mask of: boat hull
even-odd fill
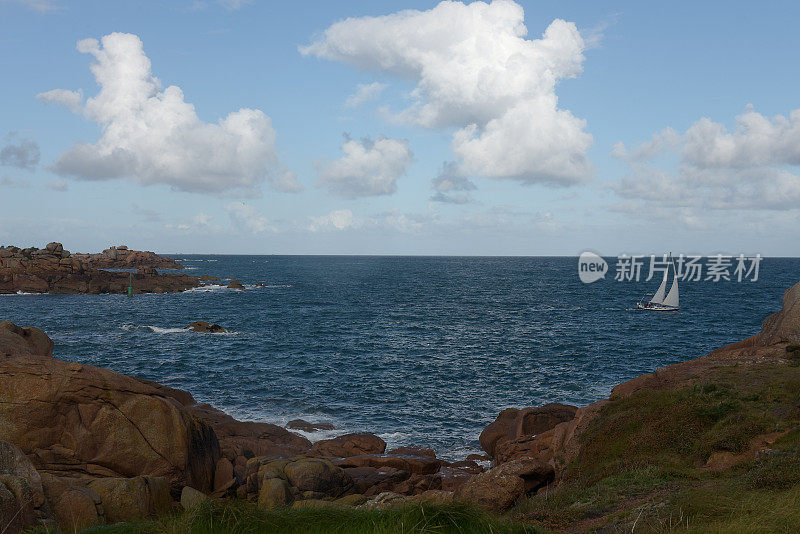
[[[636,308],[641,310],[656,311],[678,311],[680,307],[665,306],[657,304],[644,304],[638,303]]]

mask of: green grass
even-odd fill
[[[462,504],[442,505],[412,504],[384,510],[361,510],[342,507],[283,509],[266,512],[246,502],[211,501],[187,512],[152,522],[130,523],[90,528],[82,531],[86,534],[202,534],[210,533],[235,534],[273,533],[300,534],[334,533],[349,534],[401,534],[406,533],[457,534],[516,534],[544,532],[534,526],[510,521],[509,519],[491,515]]]
[[[513,517],[556,531],[668,532],[794,532],[800,524],[800,367],[781,365],[766,365],[755,368],[726,367],[685,388],[669,391],[642,390],[624,399],[613,399],[582,436],[581,453],[564,470],[561,484],[555,491],[533,496],[513,509]],[[785,433],[768,451],[724,470],[716,472],[703,467],[713,453],[740,455],[749,452],[753,438],[775,432]]]

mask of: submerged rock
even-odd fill
[[[185,328],[188,330],[192,330],[196,332],[211,333],[228,333],[228,330],[218,324],[214,323],[210,323],[205,321],[195,321],[190,324]]]
[[[234,279],[231,279],[228,285],[226,286],[229,288],[239,290],[244,292],[245,288],[241,283]]]

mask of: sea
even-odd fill
[[[637,311],[636,301],[659,286],[659,273],[648,281],[646,266],[639,281],[614,279],[615,258],[608,258],[608,275],[591,284],[580,282],[575,257],[455,257],[179,255],[189,274],[218,276],[223,282],[178,294],[108,295],[1,295],[0,319],[41,328],[55,341],[55,358],[103,367],[190,391],[199,402],[207,402],[240,419],[284,424],[293,419],[334,423],[336,430],[306,434],[312,441],[354,431],[378,434],[392,447],[410,445],[433,448],[441,458],[455,460],[480,451],[478,435],[503,409],[559,402],[581,406],[608,396],[614,385],[660,367],[700,356],[716,348],[757,334],[764,317],[780,309],[783,292],[800,279],[800,258],[764,258],[759,265],[758,279],[680,282],[681,310],[674,312]],[[217,322],[231,332],[227,334],[200,334],[183,329],[194,320]],[[231,276],[246,285],[245,292],[225,288]]]

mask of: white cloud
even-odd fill
[[[270,223],[269,219],[264,216],[254,207],[243,202],[231,202],[224,207],[235,226],[255,234],[268,231],[275,232],[278,230]]]
[[[669,126],[659,133],[655,134],[651,140],[640,144],[630,152],[622,142],[615,143],[611,153],[613,157],[624,161],[633,162],[650,161],[665,151],[674,149],[680,146],[681,140],[681,135]]]
[[[414,157],[407,140],[397,140],[380,136],[373,141],[367,137],[360,142],[347,138],[341,147],[345,155],[340,159],[332,162],[318,162],[317,167],[321,184],[334,193],[350,198],[393,194],[396,190],[396,182],[408,169]]]
[[[74,113],[78,113],[81,111],[83,96],[82,90],[77,91],[73,91],[62,89],[56,89],[37,94],[36,98],[48,105],[53,104],[62,105]]]
[[[95,144],[78,143],[59,157],[52,168],[56,173],[91,180],[126,178],[144,184],[167,184],[178,190],[219,193],[225,191],[251,193],[264,179],[270,177],[283,190],[300,187],[279,162],[274,146],[276,135],[269,118],[260,110],[246,108],[229,114],[215,124],[202,122],[177,85],[162,90],[161,82],[152,75],[150,61],[138,36],[113,32],[100,40],[86,39],[79,42],[77,47],[80,52],[91,54],[96,60],[90,67],[101,89],[96,96],[88,99],[82,109],[84,115],[102,126],[103,134]],[[51,92],[42,94],[52,101],[73,102],[75,96]],[[286,175],[275,180],[276,175]]]
[[[526,183],[542,182],[565,185],[583,182],[591,176],[592,168],[585,155],[592,143],[592,137],[584,131],[586,122],[559,108],[554,86],[560,80],[578,76],[582,69],[584,41],[574,24],[560,20],[552,21],[541,39],[526,39],[523,7],[509,0],[496,0],[492,3],[476,2],[468,4],[446,1],[427,11],[407,10],[386,16],[351,18],[333,24],[313,43],[300,49],[301,53],[348,63],[359,68],[393,74],[413,81],[417,85],[412,94],[413,104],[395,115],[397,120],[428,128],[457,128],[453,141],[453,150],[459,158],[461,174],[516,179]]]
[[[786,168],[800,165],[800,109],[792,111],[788,116],[765,117],[748,106],[745,112],[736,118],[736,129],[731,133],[723,125],[704,118],[697,121],[682,135],[668,128],[630,153],[621,143],[616,144],[611,154],[631,164],[631,171],[627,176],[611,184],[611,188],[624,198],[644,200],[651,206],[680,207],[695,211],[684,215],[685,221],[692,221],[695,212],[711,209],[718,210],[731,209],[786,210],[800,208],[800,176]],[[654,157],[665,151],[671,152],[679,162],[675,172],[666,171],[653,166]]]
[[[723,125],[704,118],[698,121],[689,128],[684,136],[683,156],[690,163],[702,168],[741,168],[770,165],[800,165],[800,109],[791,111],[788,117],[778,115],[772,118],[765,117],[748,106],[745,112],[737,117],[735,130],[729,133]]]
[[[431,180],[432,187],[436,192],[431,198],[432,201],[445,203],[458,204],[472,203],[472,199],[468,192],[476,189],[476,186],[468,178],[458,175],[457,166],[454,162],[445,162],[437,176]]]
[[[351,228],[356,228],[363,224],[361,220],[355,217],[351,210],[347,209],[331,211],[328,215],[320,216],[310,216],[309,218],[311,221],[307,229],[313,232],[328,230],[343,230]]]
[[[369,84],[358,84],[356,92],[348,97],[345,103],[346,107],[357,107],[367,101],[377,98],[388,85],[378,82],[374,82]]]

